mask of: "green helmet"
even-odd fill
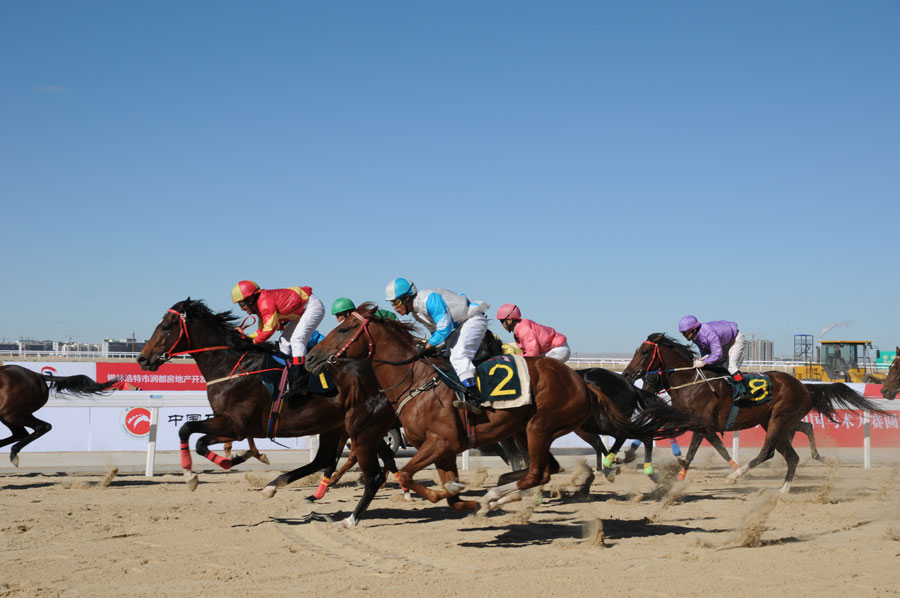
[[[340,297],[333,302],[331,310],[332,314],[335,315],[347,311],[354,310],[356,307],[352,300],[346,297]]]
[[[396,320],[398,319],[395,313],[389,310],[379,309],[374,312],[375,316],[382,319],[389,319]]]

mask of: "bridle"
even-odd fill
[[[643,378],[651,374],[662,376],[663,382],[663,389],[659,392],[675,390],[698,384],[705,383],[716,393],[709,381],[728,378],[723,376],[712,378],[708,378],[701,368],[686,367],[674,368],[667,369],[664,362],[660,349],[659,344],[645,339],[642,344],[648,344],[654,346],[654,352],[652,358],[648,363]],[[667,374],[671,372],[687,371],[692,370],[696,371],[697,375],[694,381],[673,387],[669,383]],[[658,358],[660,366],[659,369],[653,369],[652,366]]]
[[[180,328],[178,336],[170,349],[162,354],[162,361],[167,362],[172,358],[178,356],[188,355],[201,352],[216,350],[232,349],[234,347],[224,346],[219,346],[191,349],[191,343],[190,336],[187,325],[187,316],[186,312],[180,312],[170,308],[166,312],[177,315],[179,319]],[[175,352],[175,349],[181,341],[182,337],[186,339],[188,349],[184,351]]]
[[[369,346],[367,355],[365,359],[370,359],[374,352],[374,341],[368,329],[369,319],[362,316],[354,310],[350,315],[362,321],[350,340],[334,354],[327,358],[326,363],[333,365],[340,360],[350,360],[354,358],[343,358],[341,357],[354,342],[364,333],[367,337]]]

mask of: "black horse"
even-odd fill
[[[43,436],[51,430],[51,424],[37,418],[33,414],[47,403],[50,390],[78,394],[94,394],[107,392],[119,379],[114,379],[101,384],[85,375],[78,375],[59,377],[48,374],[37,373],[17,365],[0,366],[0,421],[9,428],[12,433],[10,437],[0,440],[0,447],[14,443],[10,453],[10,461],[17,467],[19,461],[18,454],[23,447]],[[34,429],[30,434],[26,427]]]

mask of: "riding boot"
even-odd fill
[[[462,408],[475,415],[481,414],[482,410],[480,406],[481,400],[476,386],[472,385],[473,386],[466,386],[464,392],[465,396],[465,400],[454,400],[452,403],[453,407],[458,408]]]
[[[743,376],[739,370],[732,374],[732,379],[735,384],[735,390],[733,398],[734,401],[744,398],[749,392],[746,379]]]
[[[308,381],[309,373],[302,364],[291,364],[288,374],[288,387],[290,392],[299,392],[304,394],[308,394]]]

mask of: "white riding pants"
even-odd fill
[[[313,333],[324,319],[325,309],[321,300],[315,295],[311,294],[306,305],[304,312],[298,320],[290,321],[283,330],[279,342],[280,351],[293,357],[304,358],[307,352],[307,344]]]
[[[563,362],[567,362],[571,356],[571,351],[567,343],[566,344],[553,348],[546,353],[544,357],[554,358]]]
[[[727,369],[730,374],[734,375],[739,370],[743,360],[743,355],[746,343],[745,335],[739,331],[735,338],[727,349],[728,363]]]
[[[451,364],[461,381],[475,377],[475,368],[472,361],[479,348],[489,324],[484,313],[478,313],[465,320],[450,336],[444,345],[449,351],[449,360]]]

